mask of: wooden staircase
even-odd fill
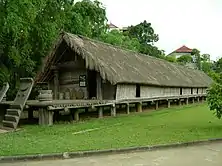
[[[7,128],[8,129],[16,129],[18,125],[20,118],[26,102],[27,101],[32,89],[33,85],[33,79],[31,78],[21,78],[20,81],[20,87],[15,99],[13,103],[13,104],[10,105],[9,109],[7,109],[3,122],[3,127]]]

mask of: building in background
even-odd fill
[[[168,55],[166,56],[171,56],[176,58],[177,59],[183,56],[189,56],[193,59],[191,60],[193,61],[185,63],[184,65],[188,67],[193,69],[197,69],[197,67],[195,61],[195,56],[193,55],[192,54],[193,49],[190,48],[184,45],[183,46],[177,49]]]
[[[117,26],[110,22],[108,25],[108,31],[115,30],[119,30],[121,29]]]

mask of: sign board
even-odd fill
[[[80,75],[79,78],[79,86],[82,87],[86,87],[86,75]]]

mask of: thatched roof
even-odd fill
[[[112,84],[125,83],[142,84],[162,86],[179,87],[207,87],[211,84],[211,79],[204,73],[200,71],[191,69],[150,56],[144,55],[107,44],[80,36],[78,36],[68,33],[61,33],[59,38],[51,52],[49,56],[46,57],[44,65],[41,71],[37,74],[36,81],[39,82],[44,82],[47,78],[51,69],[50,68],[53,64],[53,59],[55,59],[55,53],[61,44],[61,42],[65,42],[72,50],[80,55],[84,59],[86,63],[86,67],[89,69],[98,71],[103,79],[110,81]]]

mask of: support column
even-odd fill
[[[128,103],[127,102],[126,107],[127,114],[130,114],[130,104]]]
[[[201,97],[201,102],[204,103],[205,99],[204,101],[204,97]]]
[[[142,102],[140,102],[136,104],[136,111],[138,112],[142,112]]]
[[[182,105],[181,100],[180,98],[178,101],[178,105],[181,106]]]
[[[112,105],[111,106],[111,116],[115,117],[116,115],[116,105],[114,104]]]
[[[96,81],[97,79],[96,83],[97,81],[97,98],[98,100],[102,100],[102,81],[101,77],[99,73],[97,73]]]
[[[155,109],[158,110],[159,106],[159,102],[157,100],[155,103]]]
[[[39,125],[49,125],[49,126],[53,125],[53,111],[48,110],[45,108],[40,108],[39,113]]]
[[[168,108],[172,107],[171,106],[171,102],[172,101],[168,100]]]
[[[192,103],[195,104],[195,98],[192,98]]]
[[[197,101],[199,104],[199,97],[197,97]]]
[[[189,98],[186,98],[186,105],[190,104],[189,103]]]
[[[54,69],[54,99],[59,99],[59,74],[57,69]]]
[[[75,121],[79,121],[80,117],[79,119],[79,110],[76,110],[74,114],[74,119]]]
[[[99,108],[98,112],[99,114],[99,118],[103,118],[103,107],[99,107],[98,110]]]

